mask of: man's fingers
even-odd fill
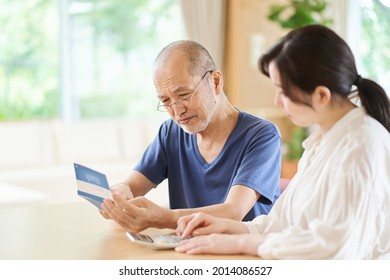
[[[142,208],[144,208],[143,202],[136,202],[141,200],[137,198],[130,200],[126,200],[121,197],[117,195],[113,194],[114,201],[121,210],[122,211],[133,216],[137,216],[142,215],[141,210],[142,212]]]
[[[106,219],[110,219],[109,215],[103,210],[99,210],[100,214]]]
[[[140,223],[137,219],[137,215],[134,214],[134,211],[129,211],[133,206],[123,205],[124,199],[122,202],[120,198],[114,202],[110,200],[104,201],[106,202],[102,205],[104,213],[109,216],[109,218],[113,220],[127,231],[138,232],[144,229]],[[123,210],[120,206],[124,207]],[[119,205],[117,204],[119,200]]]

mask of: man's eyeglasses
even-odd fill
[[[171,110],[173,106],[174,105],[178,106],[185,107],[189,105],[193,97],[198,90],[202,82],[208,74],[212,72],[214,70],[209,70],[205,72],[200,81],[191,95],[187,98],[179,98],[177,101],[170,104],[161,104],[161,101],[159,101],[157,108],[157,110],[163,112],[167,112]]]

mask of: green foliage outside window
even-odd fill
[[[73,78],[70,88],[74,90],[78,100],[76,101],[81,118],[112,117],[135,115],[142,117],[150,112],[154,112],[156,100],[153,87],[152,76],[148,71],[151,66],[142,63],[142,57],[149,61],[154,59],[157,49],[161,48],[161,41],[171,39],[166,34],[176,34],[167,21],[163,22],[162,18],[170,20],[170,9],[178,2],[174,0],[68,0],[68,18],[70,34],[71,57],[66,58],[72,63],[71,74]],[[0,25],[2,29],[0,33],[0,120],[44,119],[59,118],[61,113],[61,91],[60,54],[60,21],[57,4],[63,0],[0,0]],[[84,54],[90,56],[91,65],[85,66]],[[114,81],[106,80],[109,75]],[[90,41],[86,41],[86,33]],[[121,68],[117,72],[119,63]],[[77,53],[77,57],[71,56]]]
[[[366,1],[361,11],[362,20],[361,29],[362,27],[361,57],[363,66],[367,73],[368,77],[378,82],[383,86],[387,86],[388,95],[390,91],[390,32],[389,34],[390,26],[390,7],[386,6],[379,0],[372,0],[370,1]]]
[[[157,27],[160,18],[168,15],[169,8],[174,4],[175,0],[161,0],[157,1],[143,0],[76,0],[75,2],[90,4],[92,8],[89,12],[79,15],[79,19],[92,26],[97,40],[103,36],[108,37],[116,50],[126,56],[130,50],[156,43]]]
[[[283,28],[290,29],[294,29],[306,25],[312,24],[316,24],[329,25],[333,20],[325,16],[325,11],[328,5],[327,1],[323,0],[292,0],[285,4],[275,4],[271,5],[270,10],[268,14],[268,19],[277,23]]]
[[[72,19],[73,23],[87,29],[92,35],[92,43],[88,48],[93,54],[94,58],[92,62],[93,74],[88,80],[81,81],[76,79],[74,83],[78,84],[82,82],[86,85],[85,89],[75,92],[79,97],[79,108],[81,118],[107,117],[114,117],[123,116],[132,118],[153,117],[158,114],[155,109],[156,98],[152,78],[152,67],[154,58],[162,47],[167,43],[168,33],[175,35],[176,33],[171,26],[163,28],[172,9],[177,0],[163,0],[159,1],[149,0],[77,0],[78,3],[90,3],[90,8],[87,12],[73,15]],[[113,70],[117,71],[116,77],[111,77],[111,85],[107,86],[108,77]],[[76,46],[74,52],[78,51]]]
[[[0,24],[1,28],[0,37],[0,120],[38,118],[51,118],[58,115],[59,107],[59,93],[57,43],[57,25],[52,16],[56,11],[52,0],[36,0],[22,1],[0,0]]]

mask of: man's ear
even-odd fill
[[[331,100],[332,95],[331,92],[328,87],[322,86],[317,86],[315,89],[313,94],[312,97],[313,102],[318,105],[328,105]]]
[[[221,72],[217,70],[212,71],[210,74],[212,78],[213,84],[212,84],[216,92],[216,94],[220,94],[222,92],[223,88],[223,77]]]

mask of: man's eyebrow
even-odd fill
[[[186,87],[180,86],[176,88],[172,91],[170,91],[172,94],[177,95],[182,92],[189,91],[191,90]],[[156,96],[160,99],[168,96],[164,95],[163,93],[162,95],[158,95]]]
[[[180,86],[180,87],[175,88],[172,92],[173,94],[177,94],[184,91],[189,91],[191,90],[187,87]]]

